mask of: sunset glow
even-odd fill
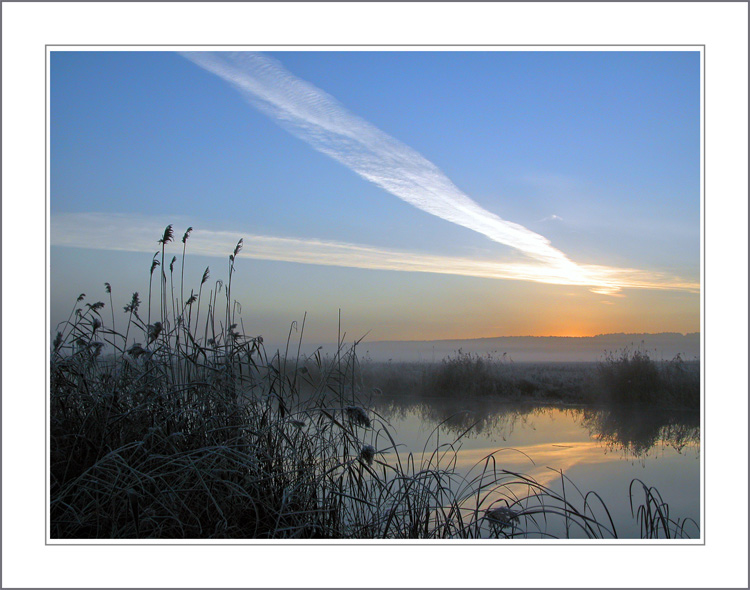
[[[142,292],[148,277],[143,271],[165,226],[173,224],[177,234],[192,226],[186,268],[198,278],[206,266],[214,267],[243,239],[233,294],[253,316],[255,329],[280,341],[287,325],[309,311],[308,335],[315,340],[331,340],[335,314],[341,309],[350,333],[381,339],[471,338],[506,335],[592,335],[609,332],[699,331],[699,53],[682,52],[409,52],[299,52],[267,54],[250,52],[102,53],[53,52],[51,59],[51,219],[53,326],[65,317],[78,288],[66,280],[108,252],[117,253],[119,267]],[[602,108],[596,85],[620,87],[622,93],[638,91],[638,97]],[[80,290],[91,292],[116,278],[104,269],[76,277]],[[575,152],[559,152],[572,134],[581,139]],[[181,243],[169,245],[170,255],[182,259]],[[652,121],[657,112],[664,125],[656,136]],[[107,161],[90,149],[107,145]],[[126,301],[130,293],[116,289],[112,296]],[[132,111],[137,119],[112,117]],[[473,85],[482,92],[461,92]]]

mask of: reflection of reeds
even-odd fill
[[[500,469],[493,454],[478,465],[478,474],[468,478],[456,473],[457,452],[463,432],[446,444],[433,439],[435,450],[402,456],[385,419],[357,393],[363,377],[354,349],[341,346],[333,359],[324,359],[317,350],[310,358],[291,357],[288,350],[268,356],[260,336],[247,337],[238,330],[237,303],[231,300],[231,280],[241,242],[233,253],[226,285],[219,281],[202,300],[202,289],[209,277],[206,269],[197,296],[192,293],[185,302],[182,276],[179,297],[173,296],[173,273],[185,265],[169,264],[169,282],[163,263],[153,258],[151,272],[162,267],[158,310],[151,319],[152,284],[145,314],[137,293],[125,308],[126,326],[122,332],[105,326],[100,303],[75,308],[54,339],[50,370],[50,534],[52,538],[460,538],[549,535],[544,522],[563,518],[562,535],[614,536],[614,527],[590,514],[589,495],[584,495],[582,507],[525,476]],[[511,528],[490,516],[504,505],[509,511]],[[162,262],[173,233],[170,226],[160,241]],[[189,232],[183,235],[183,255]]]
[[[411,413],[416,413],[424,423],[440,423],[444,431],[457,436],[471,429],[466,436],[474,437],[489,433],[502,440],[510,438],[517,426],[554,411],[563,413],[570,416],[588,430],[591,435],[612,448],[636,457],[642,456],[656,445],[665,444],[681,451],[686,445],[700,445],[700,415],[694,411],[651,408],[647,411],[642,408],[630,406],[562,406],[522,401],[470,399],[460,397],[426,398],[419,396],[383,396],[373,400],[373,407],[389,420],[404,419]]]
[[[647,410],[626,406],[610,408],[587,408],[583,410],[583,425],[603,442],[614,448],[623,450],[637,457],[643,455],[657,444],[668,444],[680,452],[687,444],[700,444],[700,420],[697,412],[653,409]]]

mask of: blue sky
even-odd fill
[[[188,242],[187,282],[196,286],[207,264],[214,278],[226,278],[226,258],[239,236],[247,241],[238,263],[236,298],[241,301],[248,332],[277,335],[308,311],[311,338],[325,340],[333,333],[339,307],[352,336],[371,330],[372,339],[421,339],[513,335],[590,335],[607,332],[697,331],[699,327],[700,185],[700,54],[696,52],[444,52],[281,52],[235,58],[162,52],[52,52],[50,62],[51,324],[66,318],[79,292],[104,301],[103,282],[110,282],[118,299],[147,288],[150,259],[164,225],[172,222],[179,237],[189,224],[196,230]]]

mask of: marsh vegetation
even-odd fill
[[[436,363],[416,362],[373,362],[365,358],[362,362],[362,374],[366,385],[391,394],[430,397],[480,398],[485,397],[569,404],[585,404],[611,408],[621,406],[668,410],[698,410],[700,406],[700,364],[698,360],[685,361],[679,354],[669,360],[655,360],[656,352],[646,350],[639,344],[616,351],[604,351],[600,362],[516,363],[506,355],[467,353],[460,349]]]
[[[641,405],[697,407],[692,368],[679,360],[660,365],[631,350],[612,355],[596,367],[518,367],[509,362],[461,354],[432,366],[377,365],[357,356],[357,343],[346,346],[341,337],[334,355],[301,354],[305,322],[292,326],[285,349],[267,352],[262,337],[245,335],[237,302],[232,299],[232,277],[241,242],[230,256],[227,280],[210,283],[208,268],[195,290],[185,291],[184,259],[190,228],[182,237],[182,259],[166,259],[165,247],[175,237],[169,225],[151,262],[149,291],[143,298],[135,292],[121,314],[112,308],[111,286],[105,285],[105,302],[88,303],[82,294],[66,322],[60,325],[51,345],[49,414],[50,536],[54,539],[181,539],[185,538],[244,539],[466,539],[479,538],[618,537],[617,525],[598,493],[579,491],[563,472],[555,475],[560,487],[507,467],[504,448],[489,451],[468,470],[459,469],[461,446],[483,424],[476,417],[456,420],[457,411],[439,420],[420,453],[400,445],[389,418],[407,390],[411,399],[433,396],[467,399],[589,403],[600,413],[590,414],[590,424],[616,440],[634,436],[610,425],[617,412]],[[697,536],[696,521],[674,517],[656,489],[636,480],[630,487],[631,517],[640,523],[640,536],[666,538]],[[634,379],[648,391],[633,397],[623,384]],[[663,437],[663,424],[650,428],[653,439]]]

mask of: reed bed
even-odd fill
[[[599,384],[605,401],[611,405],[656,405],[695,410],[700,409],[700,366],[698,362],[684,360],[679,354],[670,360],[655,360],[655,353],[651,353],[642,346],[607,352],[598,367]]]
[[[292,343],[293,325],[284,351],[267,352],[261,336],[245,336],[237,302],[232,299],[232,279],[242,240],[230,255],[227,280],[211,283],[207,267],[196,290],[185,293],[184,260],[191,227],[182,235],[182,258],[167,259],[166,246],[175,239],[170,225],[158,241],[159,250],[151,260],[147,297],[134,293],[119,319],[103,302],[88,303],[82,294],[67,320],[58,327],[50,352],[50,536],[55,539],[418,539],[535,538],[551,536],[549,522],[558,521],[559,536],[609,538],[618,536],[614,524],[596,494],[560,494],[526,476],[504,470],[493,452],[466,476],[455,471],[462,435],[427,450],[420,455],[402,454],[386,420],[369,407],[362,395],[362,368],[356,356],[356,344],[346,347],[341,337],[335,357],[323,358],[318,350],[307,358],[300,353],[305,321],[299,327],[298,341]],[[646,499],[633,513],[643,524],[643,537],[687,536],[685,522],[672,522],[657,491],[645,487]],[[112,309],[111,286],[105,283],[105,293]]]
[[[655,350],[650,352],[640,347],[628,347],[618,351],[604,351],[599,362],[561,363],[515,363],[508,355],[476,354],[459,350],[438,362],[384,363],[364,360],[362,370],[366,384],[393,395],[417,395],[427,398],[460,396],[476,398],[502,398],[506,400],[574,404],[585,404],[607,407],[627,406],[696,411],[700,410],[700,362],[696,360],[686,361],[679,355],[669,360],[658,360]]]

